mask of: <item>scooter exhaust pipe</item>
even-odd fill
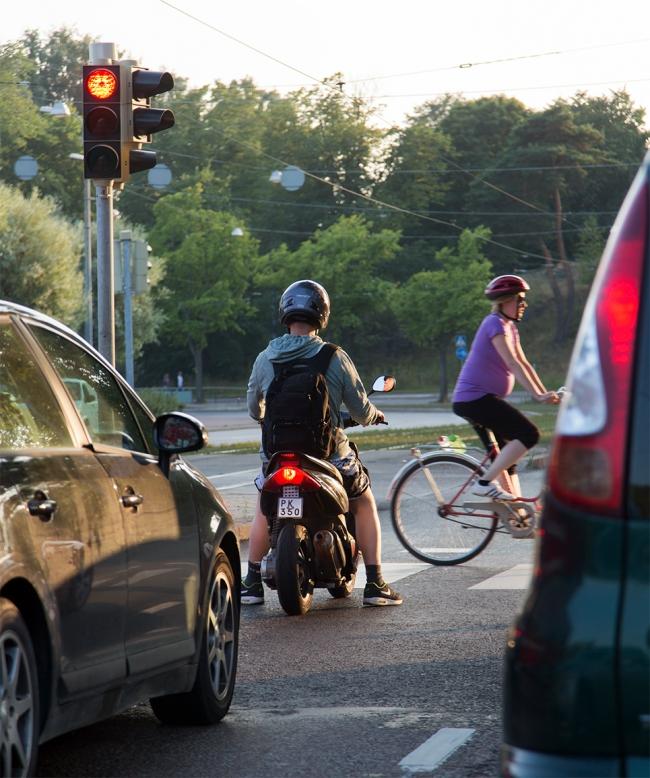
[[[319,530],[314,535],[314,551],[319,577],[326,581],[338,582],[341,575],[341,570],[342,562],[333,533],[328,530]]]

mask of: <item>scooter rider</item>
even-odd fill
[[[363,605],[401,605],[402,597],[384,582],[381,570],[381,532],[378,513],[367,470],[362,464],[355,448],[344,433],[341,417],[341,404],[345,406],[355,420],[364,426],[384,422],[384,414],[370,402],[354,364],[346,352],[339,348],[332,357],[325,375],[329,396],[330,413],[336,428],[336,447],[329,461],[339,470],[355,517],[356,539],[364,560],[367,582],[364,590]],[[253,366],[247,389],[247,403],[250,416],[260,423],[264,415],[266,393],[274,377],[273,363],[284,363],[314,356],[324,344],[317,332],[327,326],[330,310],[329,296],[321,285],[311,280],[300,280],[290,285],[281,296],[279,304],[280,322],[287,327],[287,334],[271,340],[265,350],[258,355]],[[264,603],[264,591],[260,571],[261,561],[270,546],[267,521],[260,508],[260,498],[258,493],[255,515],[250,532],[248,572],[242,583],[242,604]],[[267,463],[262,451],[262,473],[254,480],[259,492],[264,479],[263,473]]]

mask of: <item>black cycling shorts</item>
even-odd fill
[[[538,443],[540,434],[538,428],[521,412],[504,400],[492,394],[488,394],[473,401],[454,402],[452,406],[453,412],[465,419],[473,426],[488,451],[489,439],[486,428],[492,431],[500,448],[512,440],[518,440],[528,449],[532,448]]]

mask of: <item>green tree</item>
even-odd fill
[[[507,144],[513,130],[525,120],[530,112],[520,101],[501,95],[496,95],[469,100],[459,96],[447,95],[435,101],[426,103],[418,110],[419,119],[429,122],[449,139],[450,145],[449,153],[445,155],[445,166],[441,173],[447,188],[445,203],[446,208],[457,215],[467,210],[467,198],[470,187],[475,180],[480,179],[485,168],[493,166]],[[471,223],[480,224],[480,216],[473,217],[469,214]]]
[[[582,285],[590,285],[603,252],[605,244],[602,230],[599,228],[597,218],[593,215],[589,215],[586,220],[578,241],[575,253],[575,258],[578,268],[578,279]]]
[[[277,310],[277,301],[282,291],[291,283],[302,278],[310,278],[324,285],[331,299],[331,316],[325,337],[342,345],[363,368],[371,362],[369,355],[386,354],[386,343],[393,340],[394,324],[389,300],[394,286],[382,277],[379,270],[395,261],[399,250],[399,233],[392,230],[372,231],[372,225],[360,216],[341,217],[328,228],[316,231],[312,238],[302,243],[294,252],[284,245],[263,257],[257,275],[257,286],[262,293],[266,304]]]
[[[635,106],[627,91],[614,91],[608,96],[589,96],[579,91],[568,103],[577,125],[592,127],[600,133],[601,139],[600,143],[601,163],[587,170],[583,186],[580,190],[568,192],[564,199],[567,215],[571,217],[571,211],[594,211],[601,226],[609,227],[645,153],[650,135],[645,128],[645,109]]]
[[[79,36],[72,28],[63,27],[51,31],[45,38],[39,29],[27,29],[17,43],[27,58],[33,65],[33,71],[30,80],[30,89],[36,103],[41,105],[61,101],[79,106],[81,102],[81,66],[88,60],[89,44],[93,39],[90,35]]]
[[[51,199],[39,197],[36,192],[26,197],[16,189],[0,184],[0,297],[35,308],[60,319],[73,328],[79,324],[82,313],[82,275],[79,269],[81,246],[81,235],[79,230],[57,214],[55,205]]]
[[[482,253],[481,247],[485,238],[489,237],[489,231],[484,228],[464,230],[459,237],[456,248],[446,247],[436,252],[436,259],[441,269],[416,273],[394,293],[393,302],[399,325],[413,343],[426,350],[432,349],[436,352],[439,368],[439,402],[447,401],[448,394],[447,357],[455,335],[474,330],[485,313],[483,291],[491,275],[491,264]]]
[[[43,194],[53,197],[68,217],[81,218],[83,207],[83,190],[80,164],[69,159],[69,153],[80,151],[80,119],[75,108],[71,103],[72,116],[57,119],[39,111],[43,104],[36,101],[32,91],[35,64],[27,59],[22,47],[18,42],[0,48],[0,90],[3,98],[0,102],[0,179],[17,186],[26,194],[36,189]],[[16,161],[21,155],[28,155],[35,158],[39,166],[38,174],[33,180],[21,182],[16,178],[13,168]]]
[[[210,336],[217,333],[230,338],[236,333],[241,333],[243,320],[252,310],[247,295],[251,275],[257,259],[257,242],[249,236],[233,237],[232,230],[240,224],[232,214],[207,210],[201,206],[201,185],[197,185],[189,190],[164,197],[155,206],[154,213],[156,221],[149,237],[154,251],[166,259],[166,272],[162,288],[166,289],[166,294],[157,298],[165,316],[165,323],[161,332],[161,340],[170,344],[184,344],[189,350],[193,358],[197,400],[202,401],[203,392],[204,352]]]

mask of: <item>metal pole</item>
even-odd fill
[[[124,324],[125,352],[125,371],[126,379],[130,386],[134,386],[134,365],[133,342],[132,305],[131,260],[132,251],[131,234],[130,230],[120,231],[120,241],[122,261],[123,278]]]
[[[96,182],[97,246],[97,297],[98,319],[98,351],[114,366],[115,364],[115,325],[114,292],[113,235],[113,181]]]
[[[84,329],[84,337],[88,343],[93,344],[93,301],[92,278],[92,236],[91,213],[91,179],[84,179],[84,298],[86,306],[86,315]]]

